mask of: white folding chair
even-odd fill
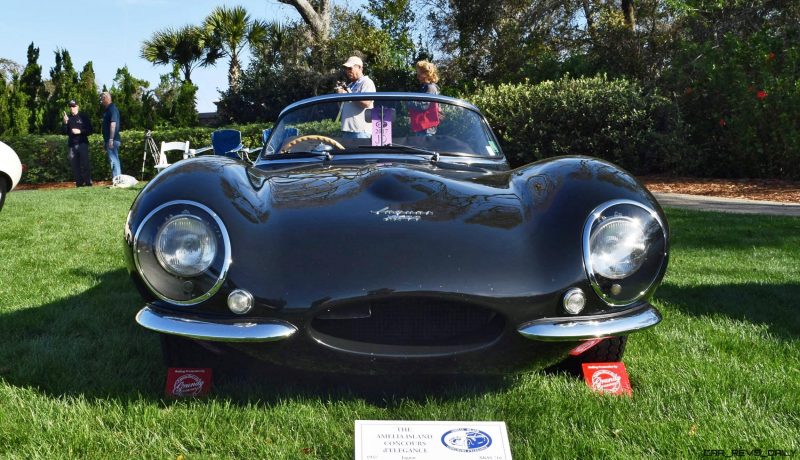
[[[186,158],[189,153],[189,141],[182,142],[178,141],[174,142],[162,142],[161,145],[158,160],[155,166],[158,173],[170,165],[166,153],[172,151],[180,151],[182,155],[182,158]]]

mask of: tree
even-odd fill
[[[265,32],[258,41],[253,41],[250,45],[253,58],[257,65],[269,68],[279,69],[287,67],[306,66],[305,55],[307,48],[307,42],[304,38],[304,32],[299,25],[273,22],[265,25]]]
[[[23,68],[19,64],[12,60],[0,57],[0,78],[4,78],[6,80],[10,80],[14,74],[18,74],[22,72]]]
[[[45,114],[42,126],[44,132],[60,132],[62,121],[62,114],[66,109],[69,100],[76,99],[79,93],[79,79],[78,74],[73,65],[70,54],[67,50],[55,50],[55,65],[50,71],[51,82],[53,89],[45,105]]]
[[[8,129],[10,123],[9,104],[8,99],[11,88],[6,83],[6,77],[0,72],[0,136]]]
[[[39,52],[39,48],[35,47],[32,41],[27,50],[27,63],[19,80],[19,91],[25,95],[26,105],[29,116],[27,132],[39,132],[42,122],[43,106],[46,99],[44,85],[42,78],[42,67],[38,64]]]
[[[19,76],[15,74],[12,78],[11,83],[11,88],[7,96],[9,119],[8,125],[4,134],[11,135],[23,135],[29,133],[29,121],[31,117],[30,110],[28,106],[27,95],[22,89]]]
[[[220,47],[222,51],[229,59],[229,69],[228,76],[229,86],[233,92],[238,91],[240,85],[241,71],[240,55],[247,44],[261,42],[267,33],[267,26],[264,22],[252,20],[246,10],[240,6],[230,8],[220,5],[204,20],[204,28],[209,40],[213,42],[214,46]]]
[[[117,70],[113,85],[109,91],[115,104],[120,112],[122,129],[149,129],[154,127],[156,119],[155,114],[155,101],[153,93],[149,89],[149,82],[134,77],[126,66]]]
[[[99,127],[102,114],[102,109],[99,103],[99,95],[92,61],[88,61],[84,66],[79,76],[79,85],[77,92],[76,100],[79,104],[83,113],[90,117],[93,126]]]
[[[367,73],[374,79],[378,88],[385,91],[413,89],[416,85],[410,63],[414,55],[397,52],[394,48],[394,41],[387,31],[379,29],[363,11],[353,11],[336,6],[333,10],[329,40],[323,45],[309,44],[305,26],[298,23],[286,25],[268,24],[269,32],[261,42],[249,44],[255,55],[243,77],[240,90],[236,92],[230,90],[222,92],[218,106],[218,112],[223,120],[231,122],[248,122],[274,120],[280,110],[286,105],[297,100],[333,90],[335,82],[344,78],[341,74],[341,65],[348,56],[356,54],[364,58]]]
[[[416,17],[411,8],[411,0],[370,0],[366,7],[366,11],[377,19],[380,30],[387,32],[393,43],[391,48],[397,56],[397,60],[403,60],[414,57],[415,47],[411,37],[411,33]],[[404,63],[411,64],[409,61]]]
[[[208,40],[202,28],[194,26],[185,26],[178,29],[169,28],[155,32],[151,38],[143,43],[141,50],[142,57],[155,65],[173,65],[181,69],[184,81],[191,83],[191,73],[195,68],[213,65],[222,56],[222,51],[212,40]]]
[[[318,0],[316,9],[308,0],[277,0],[280,2],[294,7],[301,16],[303,20],[312,32],[313,36],[318,44],[323,44],[328,41],[331,28],[331,7],[330,0]]]
[[[170,74],[161,75],[159,84],[154,91],[157,102],[157,115],[159,120],[163,122],[168,122],[171,127],[185,127],[196,126],[198,123],[198,114],[195,107],[197,87],[190,82],[181,80],[177,68]]]

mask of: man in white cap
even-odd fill
[[[372,101],[366,100],[360,101],[344,102],[341,114],[343,138],[371,138],[371,125],[366,121],[365,114],[365,110],[373,106]],[[350,56],[343,65],[345,69],[346,76],[350,83],[345,87],[337,87],[337,93],[353,93],[376,92],[376,87],[373,81],[363,73],[363,62],[358,56]]]

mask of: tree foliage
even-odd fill
[[[126,66],[117,70],[113,85],[109,91],[115,104],[120,112],[121,122],[121,129],[142,128],[153,128],[156,122],[155,109],[155,99],[153,93],[149,88],[149,82],[134,77]]]
[[[263,21],[253,20],[244,8],[240,6],[229,8],[225,6],[219,6],[205,20],[203,26],[208,40],[222,52],[229,60],[228,80],[231,91],[236,92],[240,88],[241,72],[241,60],[240,55],[245,47],[250,43],[261,42],[267,33],[267,26]]]
[[[537,98],[545,98],[547,89],[559,90],[565,102],[567,90],[584,91],[584,82],[619,90],[647,102],[647,112],[681,129],[673,132],[686,136],[687,143],[668,141],[675,151],[657,164],[698,175],[800,177],[800,3],[777,0],[518,0],[495,2],[484,0],[369,0],[358,10],[328,0],[278,0],[299,12],[299,20],[270,23],[254,18],[241,7],[215,9],[202,24],[158,31],[142,47],[143,56],[156,65],[172,65],[175,71],[163,76],[155,89],[121,68],[112,88],[126,127],[187,126],[197,122],[193,103],[197,90],[191,83],[191,70],[228,56],[229,88],[221,92],[218,109],[222,119],[233,122],[274,120],[281,108],[298,99],[332,91],[336,81],[344,79],[341,65],[350,54],[362,57],[366,72],[382,91],[415,90],[413,63],[423,55],[439,65],[444,94],[489,94],[491,88],[536,88]],[[0,58],[0,131],[20,133],[53,130],[53,113],[70,95],[94,112],[97,89],[90,63],[77,77],[66,49],[56,51],[56,63],[48,80],[42,80],[38,48],[31,43],[23,70]],[[591,90],[619,107],[595,103],[584,105],[585,110],[603,110],[588,116],[616,113],[622,107],[642,107],[596,88]],[[570,120],[536,113],[549,131],[564,130]],[[547,101],[538,99],[527,103],[532,107],[547,108]],[[206,50],[216,47],[215,54],[197,54],[201,46]],[[250,63],[244,70],[241,65],[249,48]],[[554,139],[564,134],[549,132]],[[565,124],[549,123],[556,118]],[[647,132],[661,132],[658,126]]]
[[[62,124],[62,117],[68,106],[69,100],[76,100],[79,93],[79,77],[77,72],[74,67],[70,54],[67,50],[55,50],[55,65],[50,71],[50,82],[52,89],[45,105],[42,127],[44,132],[58,132]]]
[[[29,46],[27,52],[27,63],[19,79],[19,89],[25,96],[25,102],[29,115],[27,131],[32,132],[39,132],[42,126],[43,108],[43,101],[47,100],[44,83],[42,79],[42,67],[38,64],[39,54],[39,48],[35,47],[33,41]]]
[[[158,125],[167,125],[175,127],[189,127],[198,125],[198,114],[195,108],[197,87],[190,82],[181,79],[177,69],[172,74],[161,75],[160,84],[154,89],[155,96],[158,102],[157,111],[157,117],[159,121]]]
[[[169,28],[157,31],[151,37],[142,44],[141,53],[142,57],[155,65],[173,65],[182,72],[183,80],[191,84],[191,72],[198,67],[206,67],[214,64],[222,55],[222,50],[216,42],[208,36],[201,27],[188,25],[177,29]]]

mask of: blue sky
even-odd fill
[[[87,62],[92,60],[99,87],[105,84],[110,88],[117,69],[126,65],[134,76],[149,81],[151,89],[158,85],[160,74],[168,73],[172,68],[161,66],[156,67],[139,57],[141,44],[157,30],[189,24],[199,24],[217,5],[244,6],[252,17],[267,20],[292,21],[301,19],[294,9],[273,0],[242,0],[236,1],[214,0],[87,0],[75,1],[24,0],[5,2],[0,20],[0,57],[11,59],[24,67],[28,45],[32,42],[40,49],[39,63],[42,67],[43,78],[49,78],[49,71],[54,65],[54,53],[56,49],[67,49],[78,72]],[[192,80],[198,87],[198,110],[203,112],[216,110],[213,102],[218,96],[217,89],[227,89],[227,58],[213,67],[194,70]],[[334,2],[356,7],[366,2],[356,0]]]

